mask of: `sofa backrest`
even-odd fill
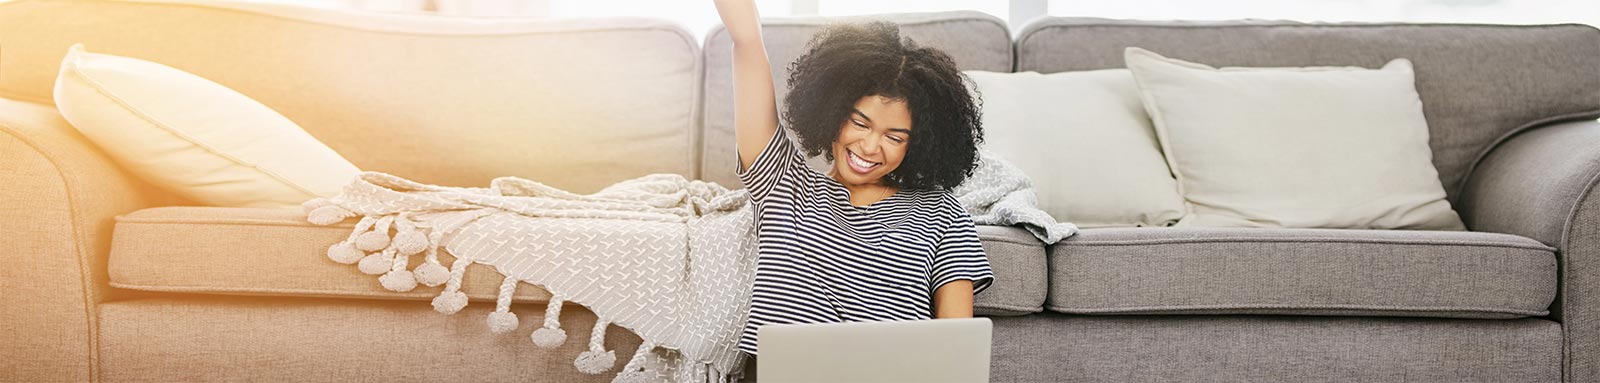
[[[1218,66],[1356,66],[1376,68],[1395,58],[1409,58],[1415,65],[1417,84],[1430,130],[1433,161],[1452,203],[1457,201],[1461,183],[1479,157],[1500,140],[1522,127],[1552,120],[1600,117],[1600,29],[1578,24],[1518,26],[1512,25],[1331,23],[1304,23],[1277,21],[1175,22],[1128,21],[1085,18],[1046,18],[1030,22],[1016,37],[1017,70],[1047,73],[1124,67],[1124,47],[1137,46],[1170,57]]]
[[[290,118],[363,169],[387,172],[423,182],[456,186],[483,186],[495,176],[517,175],[576,192],[591,192],[617,181],[653,173],[676,173],[738,187],[732,123],[731,42],[720,26],[707,35],[702,50],[683,28],[670,21],[622,18],[563,21],[400,15],[207,0],[125,0],[121,1],[20,1],[0,4],[0,97],[48,104],[60,60],[69,45],[82,42],[91,51],[141,58],[186,70],[249,95]],[[1545,121],[1600,117],[1600,29],[1577,24],[1529,26],[1449,24],[1299,23],[1278,21],[1162,22],[1050,17],[1033,21],[1013,38],[1002,20],[978,11],[765,19],[764,34],[780,102],[787,93],[787,66],[802,53],[812,34],[833,21],[889,20],[901,24],[903,35],[950,53],[964,70],[1053,72],[1121,68],[1123,47],[1138,46],[1176,58],[1220,66],[1380,65],[1397,56],[1412,59],[1432,136],[1433,160],[1452,202],[1479,155],[1520,128]]]
[[[383,14],[262,4],[165,0],[161,1],[25,1],[0,4],[0,97],[51,104],[52,87],[62,58],[72,43],[83,43],[89,51],[141,58],[188,71],[239,91],[280,112],[364,170],[382,171],[430,184],[484,187],[495,176],[521,176],[576,192],[591,192],[611,183],[651,173],[675,173],[697,178],[696,167],[701,64],[698,43],[676,23],[658,20],[628,19],[553,21]]]
[[[788,65],[803,54],[811,35],[830,23],[872,20],[884,20],[899,23],[902,36],[911,38],[920,45],[938,48],[951,55],[961,69],[1009,72],[1013,66],[1011,36],[1004,22],[994,16],[974,11],[955,11],[951,12],[890,14],[856,17],[769,18],[763,20],[763,37],[777,91],[779,108],[787,94]],[[719,25],[707,35],[703,50],[706,71],[705,82],[703,156],[701,170],[701,178],[730,187],[743,187],[735,175],[737,160],[733,121],[731,41],[724,29]],[[819,166],[821,161],[819,157],[812,160],[812,166]]]

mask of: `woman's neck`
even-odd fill
[[[879,183],[855,184],[848,183],[838,177],[836,171],[830,171],[829,176],[846,188],[849,193],[850,203],[856,206],[866,206],[877,202],[892,196],[900,189]]]

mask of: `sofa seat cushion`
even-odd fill
[[[1471,232],[1373,230],[1199,228],[1089,228],[1049,248],[1050,286],[1047,308],[1056,312],[1086,314],[1258,314],[1510,318],[1546,315],[1556,293],[1557,265],[1553,249],[1533,240],[1515,235]]]
[[[356,220],[350,219],[334,225],[320,226],[307,222],[302,211],[282,209],[208,207],[156,207],[116,217],[108,268],[110,286],[137,290],[252,295],[431,300],[443,290],[443,285],[432,287],[420,285],[410,292],[393,292],[382,287],[375,276],[363,274],[353,265],[341,264],[326,258],[327,247],[345,239],[352,231]],[[489,267],[474,264],[466,269],[460,290],[472,300],[494,301],[504,277]],[[545,302],[552,296],[548,291],[533,285],[521,284],[513,296],[513,302]],[[455,259],[446,251],[440,251],[439,258],[444,265],[451,265]],[[412,260],[414,266],[423,259],[417,255]]]
[[[402,293],[385,290],[375,276],[362,274],[356,266],[336,263],[326,257],[327,247],[346,238],[353,229],[355,219],[328,226],[310,224],[301,211],[278,209],[206,207],[156,207],[117,216],[108,265],[111,286],[134,290],[246,295],[432,300],[445,286],[417,286],[414,290]],[[982,315],[1020,315],[1043,311],[1047,282],[1044,246],[1027,231],[1012,227],[978,226],[978,230],[996,277],[995,284],[975,297],[975,313]],[[504,277],[490,267],[476,264],[466,269],[461,291],[474,301],[493,301]],[[535,285],[521,284],[513,296],[513,302],[546,302],[551,293]],[[447,266],[455,261],[448,251],[440,251],[440,261]],[[413,266],[422,259],[418,256],[412,258]]]
[[[1027,230],[1017,227],[978,225],[977,230],[995,278],[992,285],[974,296],[974,314],[981,316],[1014,316],[1042,312],[1048,292],[1048,271],[1045,246]]]

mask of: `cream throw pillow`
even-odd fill
[[[984,147],[1013,163],[1033,180],[1041,208],[1058,220],[1086,227],[1169,226],[1183,216],[1183,205],[1142,104],[1134,78],[1127,69],[1104,70],[1042,74],[1035,72],[1009,73],[967,71],[983,97]]]
[[[1464,230],[1460,217],[1450,207],[1431,160],[1428,132],[1410,61],[1397,58],[1378,70],[1352,67],[1270,68],[1213,68],[1205,65],[1172,59],[1138,48],[1127,48],[1125,58],[1136,79],[1189,213],[1177,226],[1200,226]]]
[[[280,114],[242,94],[198,76],[164,65],[138,59],[86,52],[81,44],[72,46],[63,60],[54,90],[54,100],[62,116],[127,169],[150,182],[201,203],[215,206],[301,209],[299,204],[314,197],[335,195],[359,173],[359,169]]]

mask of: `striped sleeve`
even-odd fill
[[[974,294],[982,291],[992,284],[994,278],[991,267],[976,231],[976,227],[969,214],[964,211],[957,211],[956,218],[939,241],[933,260],[932,276],[934,293],[946,283],[962,279],[973,280]]]
[[[759,202],[764,200],[783,178],[792,176],[796,168],[805,165],[805,160],[799,151],[787,137],[785,130],[781,125],[775,132],[772,139],[760,153],[748,169],[743,168],[743,158],[736,162],[736,175],[749,191],[753,201]]]

